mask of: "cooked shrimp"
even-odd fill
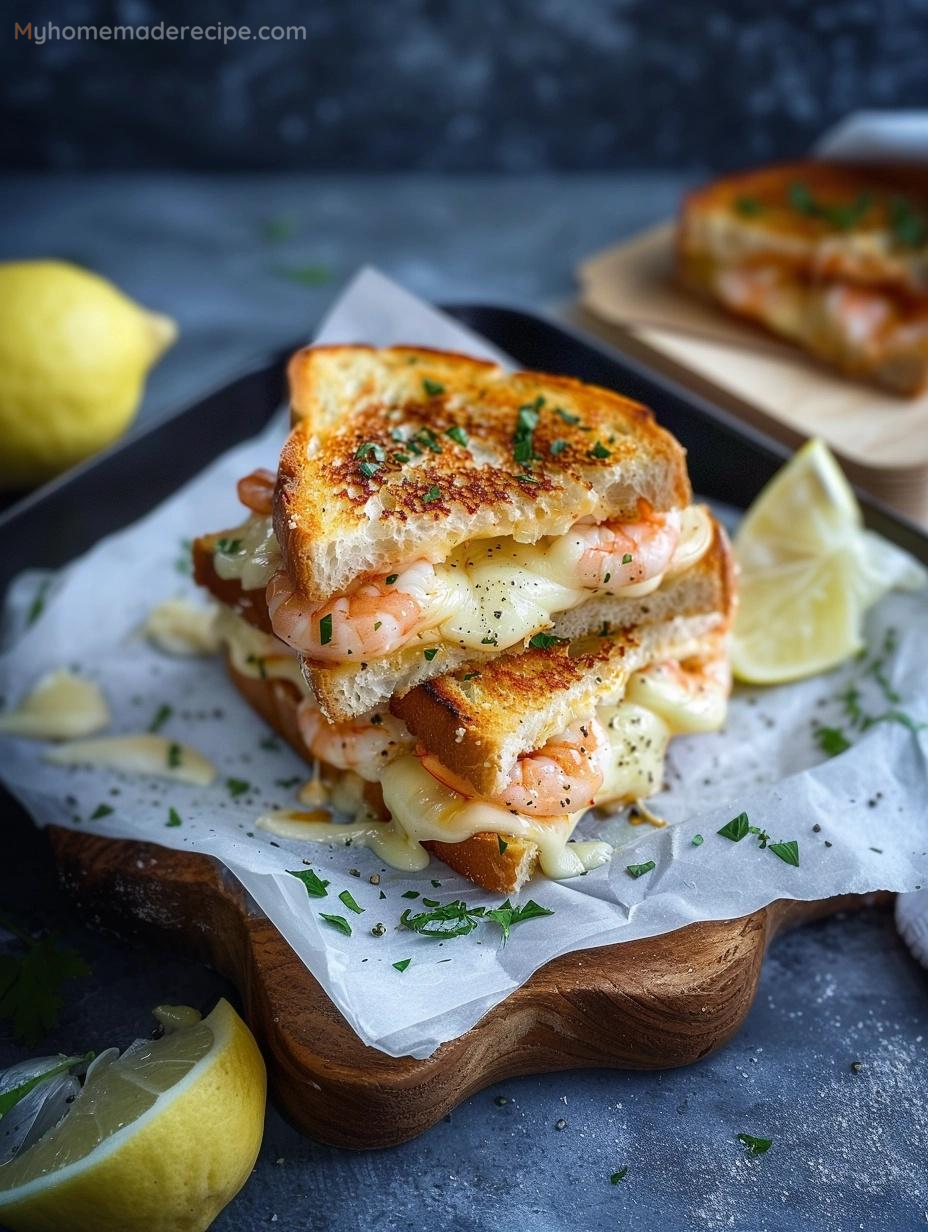
[[[585,588],[605,590],[610,593],[660,577],[668,568],[679,540],[681,522],[679,510],[672,510],[666,513],[654,513],[645,501],[639,499],[639,515],[636,521],[629,522],[579,523],[572,527],[569,536],[576,537],[583,550],[575,566],[578,583]]]
[[[604,761],[608,748],[608,739],[602,726],[595,718],[574,723],[539,749],[520,757],[503,792],[489,801],[520,813],[535,817],[557,817],[591,808],[604,778]],[[451,789],[469,798],[478,798],[479,794],[465,779],[449,770],[419,745],[416,751],[425,769]]]
[[[258,468],[237,482],[237,494],[240,501],[253,512],[260,515],[270,515],[273,511],[273,499],[276,480],[276,474],[264,468]]]
[[[426,627],[428,600],[435,587],[434,566],[419,560],[392,575],[381,576],[362,582],[351,593],[334,596],[321,605],[314,605],[296,592],[286,572],[275,573],[268,585],[266,595],[272,627],[281,640],[314,660],[342,662],[388,655],[405,645],[415,633]]]
[[[398,755],[411,747],[412,739],[404,723],[387,712],[379,712],[343,722],[331,723],[322,715],[314,699],[309,698],[302,700],[297,713],[297,721],[301,736],[312,756],[341,770],[351,770],[367,781],[377,781],[384,767]]]

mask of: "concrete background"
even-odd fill
[[[5,114],[0,149],[6,167],[62,170],[156,168],[523,173],[556,170],[721,168],[801,154],[823,129],[854,108],[918,107],[928,103],[928,6],[921,0],[785,0],[765,5],[746,0],[462,0],[280,0],[272,5],[254,0],[201,0],[195,7],[177,0],[41,0],[8,16],[0,46],[0,106]],[[304,25],[306,39],[274,42],[60,41],[43,43],[14,38],[13,18],[39,26],[221,23],[258,29],[266,23]]]

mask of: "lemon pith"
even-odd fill
[[[142,1232],[203,1232],[245,1182],[257,1156],[263,1132],[266,1083],[264,1064],[250,1031],[223,999],[205,1021],[128,1052],[111,1065],[91,1075],[64,1122],[0,1170],[0,1222],[19,1232]]]

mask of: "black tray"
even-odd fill
[[[0,517],[0,600],[12,578],[26,567],[57,568],[91,547],[98,539],[140,518],[223,451],[258,432],[284,397],[285,363],[297,342],[173,416],[158,423],[19,502]],[[451,305],[445,311],[495,344],[525,367],[569,375],[615,389],[652,407],[661,423],[686,446],[693,487],[700,494],[744,509],[790,454],[784,446],[634,360],[547,319],[517,309],[482,305]],[[914,525],[858,491],[867,525],[928,563],[928,537]]]

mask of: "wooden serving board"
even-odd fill
[[[393,1058],[362,1044],[275,927],[262,915],[249,910],[244,892],[214,859],[149,844],[97,837],[53,826],[48,830],[63,882],[88,922],[128,935],[166,938],[211,964],[239,988],[247,1020],[263,1050],[276,1103],[298,1128],[315,1138],[337,1146],[364,1149],[394,1146],[425,1131],[471,1094],[513,1076],[583,1067],[658,1069],[693,1063],[721,1046],[736,1033],[753,1001],[766,948],[779,930],[838,911],[865,905],[873,897],[849,896],[811,903],[780,901],[738,920],[692,924],[672,934],[569,954],[546,965],[463,1036],[444,1045],[428,1059]]]

